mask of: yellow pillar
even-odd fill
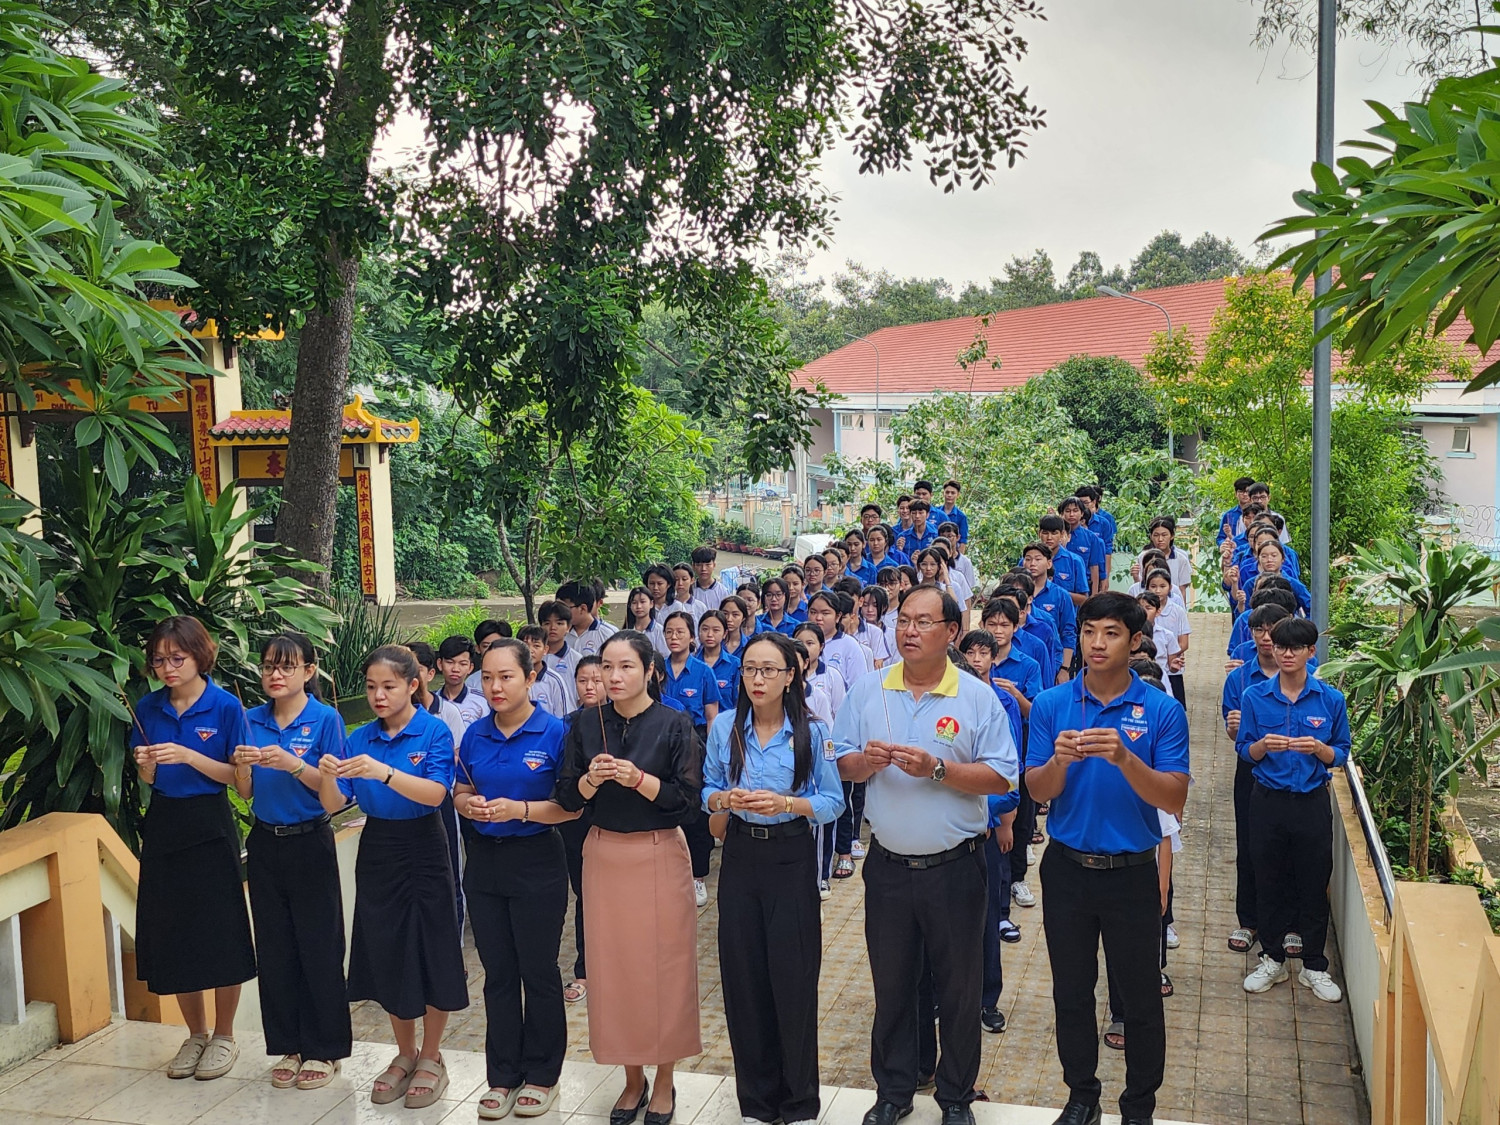
[[[384,444],[363,446],[365,454],[371,463],[369,476],[373,514],[373,541],[375,572],[375,601],[384,606],[396,601],[396,575],[394,555],[393,506],[390,461],[392,447]]]
[[[35,442],[22,440],[29,434],[23,433],[22,420],[14,415],[19,405],[14,395],[0,395],[6,415],[0,422],[0,481],[20,498],[31,502],[34,514],[20,526],[21,531],[38,537],[43,529],[36,509],[39,505],[40,493],[37,456]]]

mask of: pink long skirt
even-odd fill
[[[588,951],[588,1011],[591,1054],[596,1062],[608,1065],[653,1065],[673,1062],[702,1053],[697,968],[696,909],[689,852],[681,829],[619,834],[592,827],[583,845],[583,886],[585,945]]]

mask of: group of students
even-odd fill
[[[351,1049],[349,1002],[374,999],[390,1014],[397,1054],[369,1088],[372,1102],[428,1106],[447,1091],[442,1039],[448,1014],[468,1006],[460,936],[466,912],[484,971],[488,1087],[478,1117],[538,1116],[553,1107],[566,1044],[565,1003],[586,1000],[593,1058],[626,1068],[611,1125],[669,1125],[675,1107],[674,1064],[700,1052],[696,926],[712,855],[720,854],[718,951],[739,1102],[746,1125],[818,1118],[817,1000],[822,946],[819,901],[863,859],[867,948],[877,997],[870,1058],[878,1093],[865,1125],[896,1125],[918,1089],[934,1088],[947,1125],[970,1125],[981,1031],[1003,1032],[1001,946],[1022,939],[1010,908],[1032,906],[1029,845],[1051,838],[1040,864],[1060,1057],[1071,1094],[1061,1125],[1090,1125],[1100,1114],[1093,984],[1101,940],[1109,969],[1110,1019],[1104,1042],[1126,1052],[1125,1121],[1148,1122],[1164,1069],[1171,864],[1187,789],[1187,730],[1181,683],[1192,572],[1169,516],[1153,521],[1128,592],[1109,590],[1115,526],[1088,485],[1043,518],[1016,566],[979,596],[955,481],[936,510],[922,481],[888,525],[875,504],[843,539],[762,579],[718,574],[712,547],[676,567],[650,566],[627,598],[623,630],[604,620],[599,583],[567,581],[519,633],[497,620],[438,645],[382,646],[363,665],[373,721],[351,731],[317,696],[317,658],[305,637],[278,635],[260,655],[264,702],[250,710],[213,682],[215,644],[193,618],[164,620],[146,645],[156,689],[138,705],[134,759],[151,796],[143,836],[136,963],[151,992],[176,995],[191,1034],[168,1068],[173,1077],[217,1078],[235,1065],[234,1016],[241,984],[257,974],[273,1086],[312,1089],[328,1084]],[[1314,868],[1301,854],[1323,828],[1308,799],[1349,745],[1341,698],[1304,672],[1316,634],[1285,575],[1258,570],[1269,508],[1248,499],[1225,525],[1225,587],[1246,590],[1242,647],[1224,699],[1247,781],[1235,781],[1242,865],[1238,939],[1261,937],[1255,992],[1285,978],[1285,956],[1303,956],[1303,983],[1327,1000]],[[363,810],[348,963],[330,816],[354,802]],[[233,784],[255,813],[247,847],[252,941],[227,790]],[[575,897],[573,979],[565,985],[557,967],[571,886]]]

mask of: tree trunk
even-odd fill
[[[323,252],[328,287],[322,303],[308,314],[300,334],[287,467],[276,534],[282,545],[324,568],[312,581],[327,590],[332,557],[343,410],[347,391],[360,247],[348,215],[333,215]],[[392,79],[386,68],[385,51],[394,16],[394,0],[352,0],[344,20],[340,59],[324,126],[324,161],[358,196],[363,193],[381,114],[391,97]]]

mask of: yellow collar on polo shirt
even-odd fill
[[[931,689],[927,694],[953,697],[957,697],[960,672],[952,662],[948,660],[944,674],[937,686]],[[907,690],[904,672],[904,660],[892,666],[887,672],[883,680],[883,689],[903,691]]]

